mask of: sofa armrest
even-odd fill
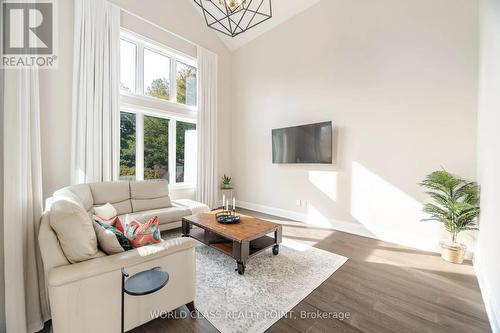
[[[193,249],[196,245],[196,241],[190,238],[175,238],[177,239],[166,240],[160,243],[146,246],[113,255],[100,257],[88,260],[83,262],[56,267],[49,272],[48,285],[51,287],[56,287],[98,275],[121,269],[123,267],[129,267],[159,258],[170,255],[177,252]]]

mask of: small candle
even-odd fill
[[[233,209],[234,211],[236,207],[235,206],[235,197],[233,197]]]
[[[225,201],[225,194],[223,194],[222,203],[223,208],[225,204],[226,199]]]

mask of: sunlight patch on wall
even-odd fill
[[[307,220],[307,224],[325,227],[331,227],[331,225],[330,220],[326,217],[317,209],[311,204],[308,205]]]
[[[371,232],[378,238],[384,240],[419,248],[423,248],[434,251],[438,248],[443,230],[440,224],[436,222],[421,222],[422,214],[422,204],[398,188],[357,162],[352,162],[351,214]]]
[[[309,181],[332,200],[335,201],[337,197],[337,172],[331,171],[309,171]]]

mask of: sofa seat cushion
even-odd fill
[[[203,203],[189,199],[178,199],[172,201],[173,206],[187,208],[191,211],[191,214],[208,213],[210,210],[209,206]]]
[[[128,181],[116,181],[114,182],[105,182],[95,183],[89,184],[90,189],[92,194],[94,206],[100,206],[109,203],[113,205],[119,215],[126,214],[132,212],[132,208],[130,198],[130,186]]]
[[[158,221],[160,225],[174,222],[181,221],[183,217],[191,215],[191,211],[187,208],[181,207],[167,207],[169,208],[164,208],[144,211],[128,214],[129,215],[128,219],[132,218],[142,223],[145,223],[155,216],[158,216]],[[127,216],[125,215],[120,216],[122,221],[127,221]]]
[[[52,202],[50,213],[50,225],[56,234],[64,254],[70,263],[74,263],[92,259],[98,255],[97,239],[91,218],[81,205],[70,200],[64,199],[60,199]]]
[[[134,213],[148,210],[171,207],[171,203],[168,190],[168,182],[164,180],[151,180],[147,181],[130,181],[130,191],[132,207]]]

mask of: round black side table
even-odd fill
[[[161,271],[159,266],[152,269],[140,272],[130,277],[122,267],[122,284],[121,307],[121,332],[124,333],[124,295],[126,293],[132,296],[142,296],[151,294],[163,288],[167,283],[169,279],[169,275],[166,271]]]

